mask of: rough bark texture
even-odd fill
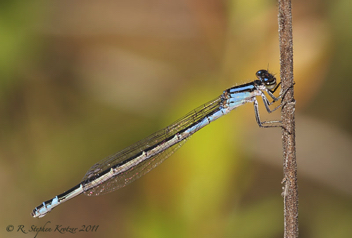
[[[281,116],[284,129],[282,131],[283,155],[283,169],[284,177],[283,181],[284,213],[284,238],[294,238],[298,237],[298,196],[297,173],[296,153],[295,132],[295,106],[293,82],[293,51],[292,28],[291,0],[279,0],[279,12],[278,16],[279,26],[280,54],[280,74],[282,85],[282,90],[289,88],[283,100],[284,105]]]

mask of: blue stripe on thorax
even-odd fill
[[[238,86],[233,87],[227,90],[226,91],[231,94],[237,93],[248,92],[252,92],[255,88],[254,83],[252,82],[250,83],[249,83]]]

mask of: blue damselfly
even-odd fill
[[[125,186],[150,171],[162,162],[185,143],[188,138],[196,132],[211,122],[228,113],[232,110],[246,103],[252,102],[254,105],[256,121],[260,127],[276,127],[281,125],[272,125],[273,122],[280,123],[279,121],[261,121],[259,115],[257,96],[262,98],[266,109],[269,113],[281,107],[282,103],[275,108],[271,110],[270,105],[281,98],[286,92],[282,92],[277,98],[273,94],[277,89],[280,84],[276,83],[276,78],[266,70],[260,70],[256,72],[257,80],[227,89],[217,98],[197,108],[167,127],[126,148],[119,152],[106,158],[92,166],[83,178],[81,183],[61,194],[56,196],[52,199],[44,202],[33,210],[31,216],[40,218],[44,216],[54,208],[64,202],[83,193],[89,196],[95,195],[95,196],[113,191]],[[267,95],[269,95],[272,101],[268,100]]]

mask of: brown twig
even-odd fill
[[[282,85],[282,90],[289,88],[283,100],[284,105],[281,116],[284,129],[282,131],[283,155],[283,169],[284,177],[283,181],[284,187],[283,195],[284,199],[284,238],[294,238],[298,237],[298,196],[297,173],[296,153],[295,134],[295,105],[293,83],[293,51],[292,28],[291,0],[279,0],[279,12],[278,16],[279,28],[280,54],[280,74]]]

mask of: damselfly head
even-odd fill
[[[275,77],[266,70],[260,70],[256,72],[257,79],[258,78],[266,87],[266,88],[270,90],[276,87],[277,84],[276,79]]]

